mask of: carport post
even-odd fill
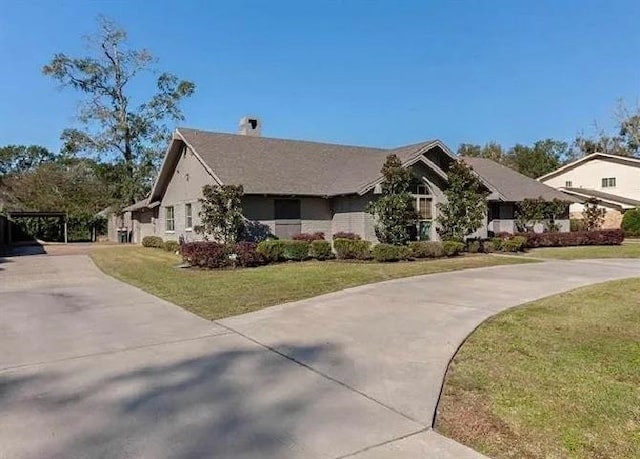
[[[68,214],[66,214],[64,218],[64,243],[67,244],[68,242],[68,221],[67,223],[68,218]]]

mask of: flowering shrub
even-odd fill
[[[312,233],[300,233],[292,237],[293,240],[301,241],[305,241],[309,242],[318,240],[321,241],[325,240],[325,234],[322,232],[316,232]]]

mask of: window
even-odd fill
[[[416,198],[416,202],[415,209],[419,220],[432,220],[432,202],[431,197],[419,196]]]
[[[174,211],[174,207],[172,206],[167,206],[169,207],[165,207],[165,231],[174,231],[175,229]]]
[[[301,232],[301,201],[298,199],[275,199],[274,203],[275,229],[275,235],[280,238],[289,238]]]
[[[565,184],[565,188],[571,188],[572,186],[572,181],[566,181]]]
[[[616,178],[614,177],[610,177],[612,178],[602,178],[602,188],[607,188],[616,187]]]
[[[192,205],[191,203],[187,203],[186,205],[185,203],[185,229],[190,231],[193,227],[192,209]]]

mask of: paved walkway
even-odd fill
[[[482,456],[430,430],[446,365],[464,337],[484,319],[508,307],[590,283],[640,275],[640,260],[553,262],[479,269],[373,284],[211,323],[100,273],[85,255],[16,257],[0,261],[0,457],[23,458],[201,458],[354,458],[358,459],[409,458],[471,459]]]

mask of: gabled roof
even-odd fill
[[[486,158],[464,157],[464,162],[471,166],[476,173],[497,193],[502,201],[509,202],[517,202],[527,199],[536,199],[541,197],[546,200],[551,201],[555,199],[572,202],[577,202],[575,198],[546,185],[536,180],[523,175],[505,166]]]
[[[396,154],[405,167],[421,161],[445,180],[448,164],[457,158],[440,140],[431,140],[391,149],[332,144],[210,132],[185,128],[178,128],[167,150],[163,164],[148,201],[149,206],[157,204],[170,180],[184,145],[188,146],[198,160],[212,177],[212,182],[220,184],[242,184],[246,194],[315,196],[327,197],[368,192],[382,180],[380,170],[388,154]],[[527,198],[560,199],[573,202],[574,198],[487,159],[477,158],[463,158],[491,191],[490,200],[517,201]],[[438,155],[429,157],[424,154],[437,148]]]
[[[175,131],[174,140],[182,140],[194,153],[217,182],[229,184],[242,184],[246,194],[264,194],[330,196],[356,193],[379,176],[381,167],[387,155],[395,153],[403,163],[432,143],[442,145],[436,141],[429,141],[393,149],[354,146],[219,133],[184,128],[180,128]],[[160,180],[156,180],[150,200],[157,199]],[[166,164],[170,155],[177,155],[177,151],[170,145],[165,158]]]
[[[613,194],[603,192],[596,190],[581,188],[577,188],[568,187],[561,189],[567,193],[568,193],[586,198],[593,198],[615,204],[625,208],[636,207],[640,207],[640,201]]]
[[[536,179],[543,182],[546,180],[553,177],[575,168],[584,163],[596,159],[628,165],[634,167],[640,167],[640,159],[637,158],[596,152],[588,155],[566,164],[555,170]]]

